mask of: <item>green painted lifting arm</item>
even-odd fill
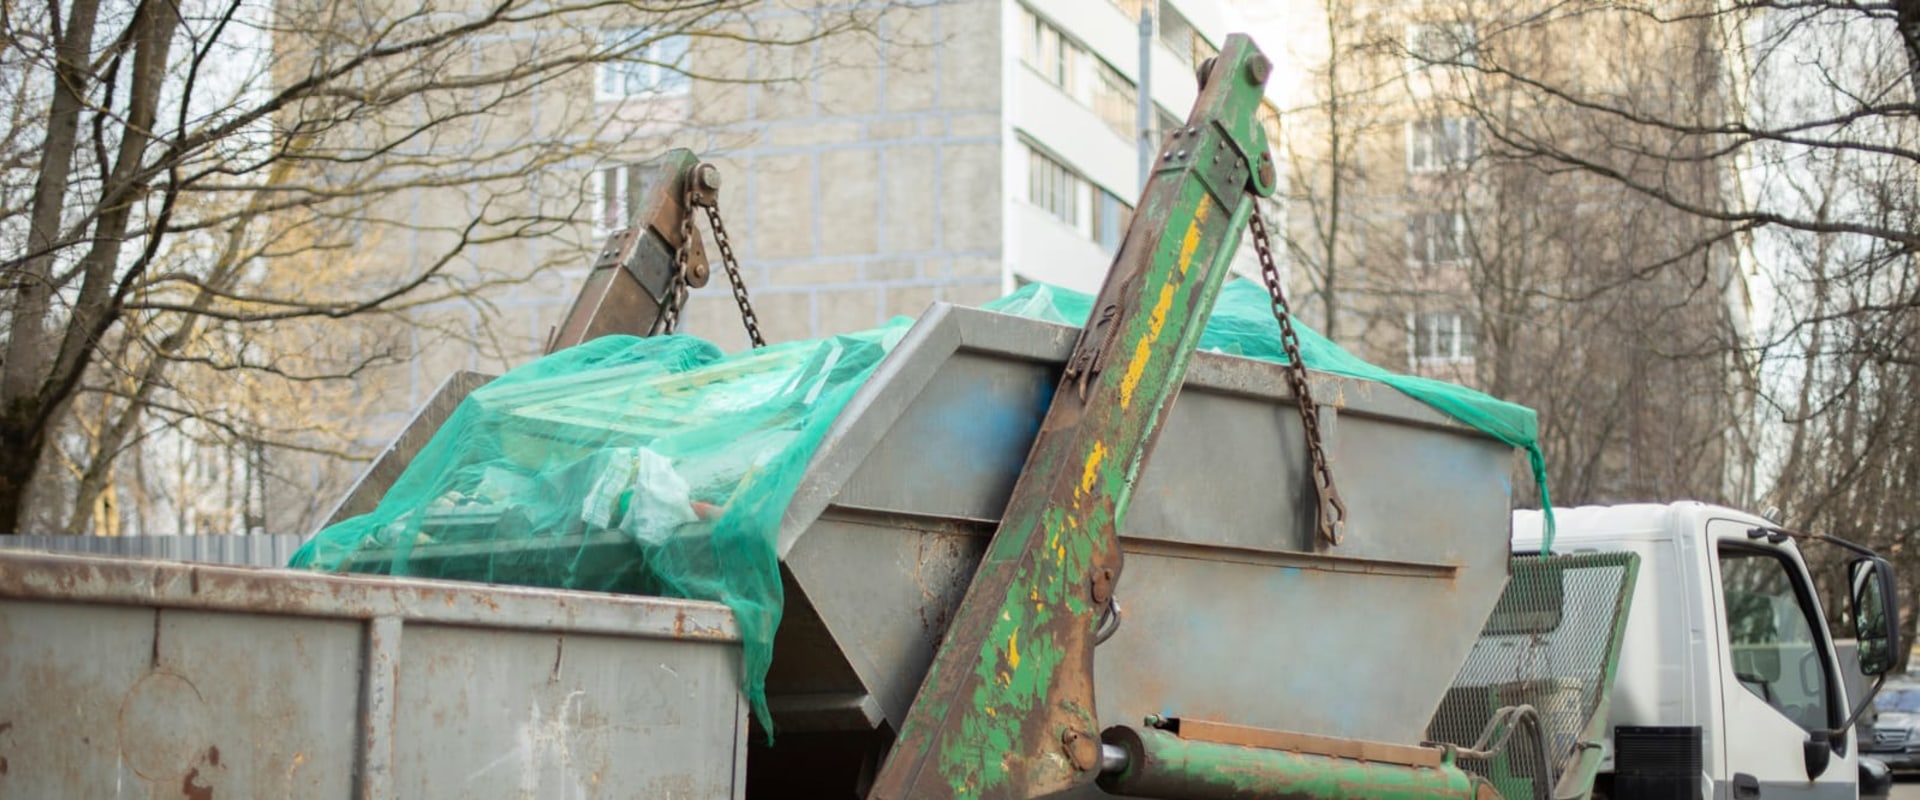
[[[1126,752],[1126,768],[1101,776],[1100,785],[1108,792],[1121,796],[1175,800],[1351,800],[1502,800],[1491,784],[1458,768],[1452,752],[1443,753],[1436,763],[1418,766],[1184,739],[1169,731],[1118,727],[1109,730],[1106,737]]]
[[[1123,564],[1116,536],[1138,475],[1180,386],[1257,197],[1274,191],[1274,168],[1257,112],[1272,65],[1245,35],[1233,35],[1200,72],[1201,91],[1187,123],[1170,133],[1086,327],[1079,339],[1002,519],[869,795],[870,799],[1030,798],[1093,782],[1099,772],[1100,728],[1094,713],[1093,654],[1099,615],[1111,598]]]

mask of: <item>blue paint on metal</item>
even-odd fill
[[[916,425],[916,435],[922,442],[923,452],[939,454],[946,467],[932,476],[944,482],[963,479],[958,475],[999,477],[1018,473],[1038,433],[1044,411],[1055,389],[1045,381],[1015,386],[998,385],[992,382],[968,382],[928,393],[930,424]],[[1025,402],[1008,402],[1008,392],[1026,395]]]

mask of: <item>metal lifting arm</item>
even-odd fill
[[[695,203],[714,203],[720,181],[716,168],[701,163],[690,150],[675,149],[651,160],[627,167],[627,227],[608,236],[568,314],[548,340],[547,354],[608,334],[643,335],[670,331],[689,287],[705,286],[710,271],[702,240],[693,227]]]
[[[1201,71],[1202,90],[1188,122],[1168,135],[1140,205],[1078,342],[996,533],[875,782],[870,798],[1030,798],[1093,782],[1099,772],[1101,747],[1093,684],[1093,656],[1100,614],[1109,606],[1123,565],[1116,535],[1137,477],[1180,386],[1257,197],[1275,190],[1274,166],[1256,113],[1272,66],[1245,35],[1233,35]]]
[[[694,225],[695,208],[706,210],[754,346],[763,344],[716,210],[721,177],[714,165],[703,163],[688,149],[675,149],[647,161],[627,167],[627,227],[609,235],[565,318],[550,335],[544,351],[549,354],[603,336],[618,334],[645,336],[673,332],[689,289],[707,285],[710,265],[701,239]],[[464,370],[449,376],[321,523],[321,529],[372,510],[404,470],[466,396],[495,377]]]

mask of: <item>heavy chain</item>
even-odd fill
[[[725,227],[716,204],[698,202],[696,192],[690,187],[683,197],[684,212],[680,222],[681,245],[674,253],[675,267],[661,304],[662,310],[655,333],[672,334],[676,328],[687,283],[688,253],[699,235],[691,209],[697,206],[705,210],[745,328],[754,348],[765,347],[766,343],[757,323],[757,316],[753,308]]]
[[[697,234],[693,216],[690,212],[695,194],[690,189],[683,195],[683,203],[688,213],[683,213],[680,224],[681,246],[675,249],[674,256],[675,267],[666,287],[665,296],[661,301],[661,314],[653,333],[669,335],[675,332],[685,290],[688,267],[688,253]]]
[[[732,287],[733,294],[740,311],[743,323],[754,348],[761,348],[766,344],[758,327],[756,314],[752,306],[725,228],[716,204],[704,206],[722,262]]]
[[[1339,545],[1344,537],[1347,509],[1337,490],[1321,439],[1317,405],[1313,400],[1300,350],[1298,337],[1292,325],[1290,308],[1283,291],[1268,232],[1261,213],[1256,207],[1249,223],[1264,282],[1270,294],[1272,309],[1281,332],[1281,342],[1288,359],[1286,375],[1299,406],[1318,504],[1317,531],[1320,542],[1327,546]]]

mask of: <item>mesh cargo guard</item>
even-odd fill
[[[1605,712],[1638,567],[1637,556],[1627,551],[1547,557],[1515,557],[1509,582],[1467,660],[1432,721],[1428,732],[1433,741],[1459,745],[1472,744],[1498,709],[1529,704],[1537,711],[1547,752],[1543,762],[1538,743],[1521,735],[1511,738],[1505,751],[1488,760],[1462,758],[1459,766],[1492,781],[1506,797],[1552,797],[1558,778],[1587,747],[1598,746],[1587,739],[1593,718]],[[1545,762],[1551,774],[1540,774]]]

